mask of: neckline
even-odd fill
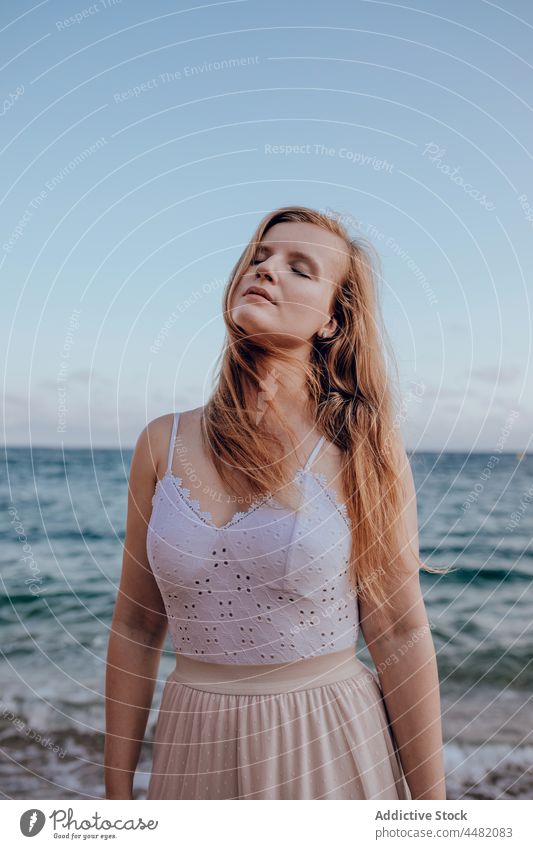
[[[167,478],[171,479],[172,483],[184,502],[195,515],[208,527],[217,532],[221,532],[236,524],[260,507],[268,503],[281,504],[275,496],[269,495],[265,497],[255,499],[246,510],[235,512],[229,521],[220,526],[215,523],[210,511],[202,509],[198,500],[192,498],[189,488],[184,486],[182,478],[178,475],[173,474],[171,470],[167,470],[163,478],[157,480],[156,489]],[[351,531],[351,526],[346,505],[338,499],[337,492],[327,485],[327,479],[324,473],[315,472],[311,469],[304,466],[297,469],[291,483],[295,482],[301,475],[308,475],[316,479],[325,495],[329,498],[333,505],[345,520]]]
[[[181,412],[177,410],[174,414],[168,452],[166,473],[161,481],[169,476],[182,499],[202,522],[216,531],[223,531],[235,524],[261,506],[267,503],[281,504],[273,495],[254,499],[247,510],[235,512],[229,521],[220,526],[216,524],[210,511],[202,509],[199,501],[192,497],[189,489],[183,485],[183,480],[181,476],[173,474],[172,467],[174,448]],[[291,483],[295,482],[301,474],[313,474],[312,467],[325,441],[325,435],[321,434],[307,458],[304,465],[299,467],[292,478]],[[336,493],[333,493],[334,503],[338,508],[339,503]],[[156,486],[158,486],[160,481],[158,480]]]

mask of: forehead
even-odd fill
[[[295,250],[309,255],[317,262],[322,271],[333,279],[337,279],[346,263],[347,248],[343,239],[335,234],[315,224],[304,222],[281,222],[276,224],[267,231],[261,240],[261,244],[286,253]]]

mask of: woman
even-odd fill
[[[133,777],[149,714],[162,647],[169,627],[177,664],[167,679],[157,720],[148,799],[445,799],[438,675],[435,654],[419,582],[416,498],[408,460],[393,420],[393,399],[381,351],[374,277],[366,248],[348,235],[338,220],[304,207],[286,207],[265,216],[233,270],[225,293],[224,312],[228,335],[215,390],[205,407],[163,416],[149,423],[138,439],[131,466],[124,562],[109,644],[106,681],[107,721],[105,761],[107,798],[133,798]],[[374,674],[354,653],[360,627],[379,675]]]

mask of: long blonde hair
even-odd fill
[[[201,432],[219,475],[231,491],[237,493],[242,485],[256,498],[276,493],[280,487],[293,484],[282,456],[286,453],[280,439],[266,428],[258,404],[259,398],[290,435],[290,427],[275,401],[275,392],[269,391],[269,360],[292,361],[293,355],[273,344],[267,333],[248,336],[233,320],[230,307],[233,292],[251,263],[261,239],[273,225],[284,222],[312,223],[342,238],[346,245],[346,269],[334,292],[330,309],[338,324],[332,338],[314,337],[309,363],[304,364],[309,409],[319,431],[342,450],[342,488],[347,495],[346,506],[352,525],[349,578],[357,593],[390,607],[389,583],[394,577],[398,553],[397,522],[403,503],[394,409],[398,399],[396,387],[387,372],[382,343],[391,350],[381,317],[372,258],[373,246],[360,238],[352,238],[338,219],[303,206],[282,207],[264,216],[232,270],[224,294],[223,304],[227,335],[220,359],[215,389],[203,409]],[[409,551],[421,567],[431,572],[441,572],[422,563],[417,553]]]

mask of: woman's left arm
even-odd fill
[[[444,800],[446,796],[438,671],[433,641],[419,581],[419,566],[411,551],[419,554],[416,495],[410,464],[404,449],[400,444],[400,463],[404,494],[404,504],[400,520],[398,563],[399,575],[391,597],[393,613],[360,598],[359,607],[362,632],[377,670],[392,730],[397,743],[403,769],[413,799]]]

